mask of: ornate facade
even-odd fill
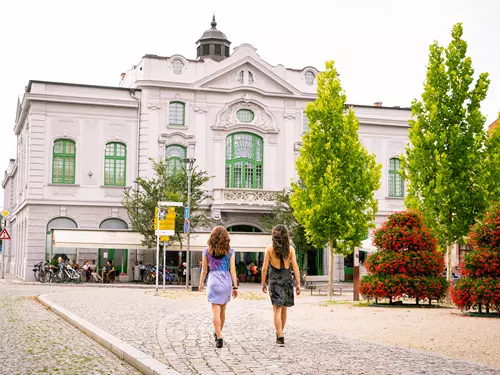
[[[55,227],[100,228],[127,228],[129,223],[121,203],[124,187],[132,186],[136,177],[147,177],[152,175],[150,159],[166,158],[173,167],[181,167],[186,157],[195,158],[197,166],[213,177],[206,187],[212,197],[203,203],[203,207],[230,229],[260,231],[260,217],[272,208],[276,192],[288,187],[296,175],[294,162],[300,151],[302,134],[308,130],[308,121],[304,113],[307,103],[315,100],[317,68],[289,69],[282,65],[272,66],[261,58],[251,44],[241,44],[230,53],[230,41],[217,29],[215,20],[199,40],[195,60],[177,54],[170,57],[147,55],[123,75],[118,87],[109,87],[38,81],[30,81],[19,107],[14,131],[18,139],[17,159],[11,161],[4,178],[5,205],[11,212],[7,225],[13,237],[7,246],[7,262],[11,272],[24,279],[30,279],[33,264],[54,254],[46,233]],[[398,158],[408,141],[407,130],[410,111],[404,108],[354,105],[360,124],[360,135],[363,143],[383,166],[382,188],[376,193],[380,203],[377,225],[391,212],[403,208],[404,182],[398,172]],[[84,258],[100,261],[103,256],[99,250],[80,249],[79,262]],[[326,256],[317,251],[313,273],[327,271]]]

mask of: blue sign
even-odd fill
[[[187,218],[184,222],[184,234],[187,235],[189,231],[190,223],[188,219]]]
[[[189,208],[187,207],[185,207],[184,215],[184,219],[189,219]]]

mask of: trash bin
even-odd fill
[[[191,268],[191,290],[194,291],[198,291],[199,289],[199,287],[201,272],[199,268],[200,267],[195,267]]]

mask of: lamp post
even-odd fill
[[[187,172],[188,191],[188,195],[187,210],[188,216],[190,219],[191,199],[191,180],[194,167],[194,162],[195,164],[196,159],[192,158],[187,158],[183,160],[186,164],[187,168],[186,172]],[[189,288],[190,268],[190,224],[187,233],[187,240],[186,261],[187,265],[186,270],[186,288]]]

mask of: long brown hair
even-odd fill
[[[280,224],[275,226],[272,230],[272,243],[274,251],[278,258],[284,260],[288,258],[290,254],[290,244],[289,239],[288,232],[287,228],[283,225]]]
[[[226,229],[222,226],[218,226],[213,229],[209,238],[207,242],[209,249],[208,248],[209,254],[216,258],[222,258],[228,254],[230,250],[230,239],[229,234]]]

